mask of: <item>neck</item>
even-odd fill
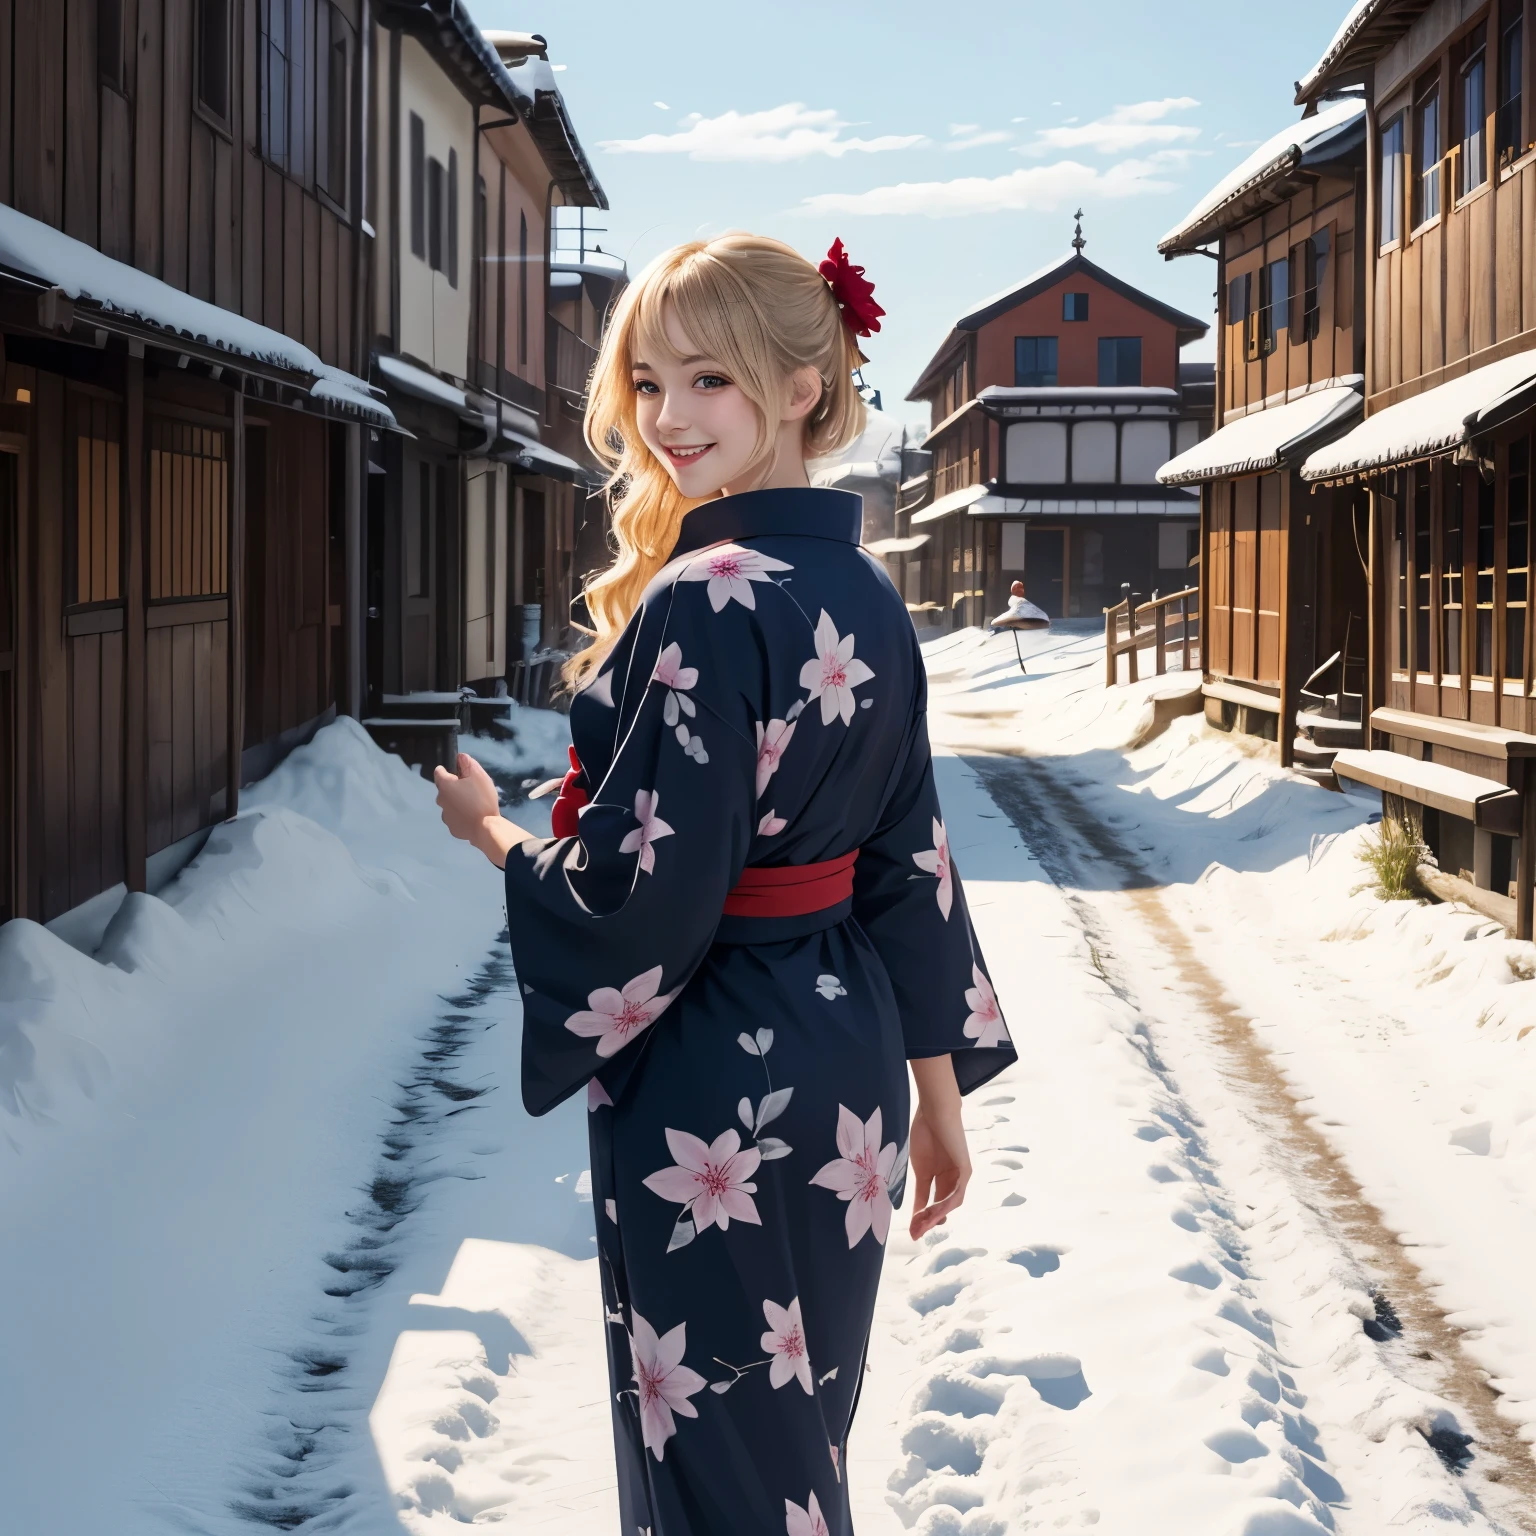
[[[772,452],[765,465],[756,471],[747,471],[737,480],[721,487],[720,495],[727,496],[758,489],[808,489],[810,484],[806,469],[804,434],[801,423],[784,423],[774,442]]]

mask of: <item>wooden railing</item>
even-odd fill
[[[553,382],[555,388],[575,401],[584,400],[592,371],[598,355],[598,349],[561,323],[551,319],[546,322],[552,327],[554,337]]]
[[[980,483],[980,454],[978,449],[970,454],[937,470],[934,480],[934,501],[950,493]]]
[[[1180,655],[1182,669],[1188,671],[1200,661],[1199,590],[1196,586],[1163,597],[1154,592],[1150,601],[1138,605],[1128,586],[1122,586],[1122,602],[1105,610],[1106,687],[1114,687],[1119,681],[1119,656],[1128,656],[1128,680],[1131,684],[1139,680],[1139,651],[1151,648],[1155,657],[1155,675],[1165,674],[1170,651]]]

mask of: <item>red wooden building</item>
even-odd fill
[[[1000,608],[1012,580],[1023,579],[1031,598],[1053,616],[1097,615],[1128,584],[1142,594],[1185,586],[1199,521],[1196,493],[1157,484],[1157,469],[1209,429],[1212,369],[1180,363],[1180,350],[1206,333],[1208,326],[1144,293],[1085,258],[1080,225],[1072,254],[959,318],[907,397],[929,403],[933,424],[923,447],[933,452],[933,468],[901,534],[929,539],[907,562],[908,606],[946,625],[977,625]]]

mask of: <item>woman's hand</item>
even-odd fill
[[[457,760],[458,775],[439,765],[434,771],[434,780],[438,788],[437,801],[444,824],[455,838],[473,843],[498,868],[504,867],[509,850],[534,836],[501,816],[497,787],[479,762],[467,754],[460,753]]]
[[[909,1146],[909,1164],[914,1187],[914,1208],[909,1230],[914,1241],[941,1223],[962,1204],[972,1170],[962,1121],[961,1098],[949,1055],[910,1062],[918,1086],[919,1104],[912,1123]]]

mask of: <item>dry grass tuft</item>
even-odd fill
[[[1394,816],[1383,816],[1377,827],[1377,837],[1367,841],[1358,856],[1372,876],[1355,891],[1371,890],[1385,901],[1422,899],[1425,895],[1416,875],[1417,866],[1428,854],[1416,827]]]

